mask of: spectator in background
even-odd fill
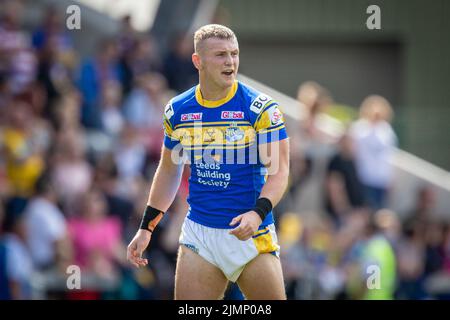
[[[444,231],[444,235],[443,244],[442,246],[444,257],[443,267],[444,271],[448,274],[450,274],[450,227],[447,225]]]
[[[352,138],[346,133],[340,139],[337,153],[331,159],[327,167],[325,182],[325,203],[326,211],[331,217],[338,227],[341,223],[345,215],[356,210],[362,210],[365,205],[363,189],[356,171],[354,156],[354,147]]]
[[[105,82],[102,88],[101,97],[101,114],[102,128],[104,132],[112,138],[117,138],[122,130],[124,126],[124,118],[121,112],[122,102],[121,86],[119,82],[112,80],[110,80]]]
[[[323,87],[315,81],[307,81],[299,85],[297,93],[297,99],[306,109],[306,121],[305,126],[307,130],[311,130],[314,123],[314,118],[325,110],[327,106],[331,103],[332,99],[328,90]]]
[[[20,94],[24,92],[30,88],[36,78],[38,65],[38,61],[36,56],[32,49],[26,46],[21,48],[12,54],[10,62],[10,75],[11,85],[12,91],[16,94]]]
[[[9,300],[11,299],[10,294],[10,290],[8,280],[6,261],[6,248],[3,242],[3,241],[0,240],[0,296],[0,300]],[[1,232],[0,234],[0,239],[1,239]]]
[[[446,222],[438,218],[435,211],[435,191],[431,185],[425,185],[420,187],[417,191],[413,207],[407,214],[404,222],[405,234],[403,245],[402,252],[398,252],[399,258],[403,261],[401,277],[399,285],[398,298],[420,299],[428,297],[432,292],[426,292],[426,278],[440,272],[444,266],[445,252],[442,247],[445,237],[445,230]]]
[[[11,92],[6,71],[2,70],[1,69],[1,64],[0,67],[0,126],[4,124],[6,120],[5,117],[5,111],[8,105],[11,98]]]
[[[123,79],[122,83],[123,87],[123,94],[128,95],[131,91],[135,83],[139,77],[145,74],[153,72],[158,72],[162,69],[158,51],[156,44],[151,36],[147,34],[138,36],[136,34],[133,40],[132,45],[127,51],[123,51],[121,55],[120,62],[123,74]]]
[[[292,212],[287,212],[281,216],[279,224],[280,245],[283,249],[280,253],[280,258],[282,262],[283,272],[286,289],[287,298],[291,300],[306,298],[301,295],[306,286],[302,286],[308,276],[308,272],[311,267],[307,258],[307,251],[301,240],[303,236],[305,226],[299,214]]]
[[[31,288],[32,275],[34,271],[32,259],[29,251],[26,245],[26,232],[23,207],[15,207],[11,202],[6,204],[6,211],[3,223],[3,232],[0,236],[0,256],[3,250],[3,257],[0,257],[0,278],[6,279],[6,284],[0,285],[0,295],[6,298],[15,300],[32,299],[32,286]]]
[[[134,78],[136,78],[147,73],[156,72],[160,72],[161,68],[161,63],[159,59],[159,54],[158,49],[154,40],[150,35],[146,34],[141,36],[136,39],[135,46],[133,49],[133,57],[131,66]]]
[[[136,85],[126,100],[123,109],[126,120],[133,126],[143,131],[146,130],[155,130],[157,127],[160,132],[160,118],[161,118],[164,104],[162,104],[158,95],[159,90],[165,90],[165,79],[160,74],[154,73],[141,75],[137,80]]]
[[[0,19],[0,70],[8,73],[8,85],[13,94],[20,94],[26,90],[35,78],[36,74],[37,60],[28,40],[26,33],[20,29],[21,18],[24,7],[23,3],[18,1],[4,1],[2,11],[3,15]]]
[[[114,152],[114,158],[117,169],[120,182],[120,194],[121,194],[127,197],[132,196],[134,188],[135,180],[140,178],[144,174],[146,163],[147,155],[145,147],[140,141],[138,131],[133,127],[128,125],[122,130],[120,138]]]
[[[304,132],[305,137],[309,143],[332,143],[336,142],[336,138],[340,135],[343,128],[341,123],[337,120],[327,115],[326,112],[333,103],[333,99],[328,90],[316,82],[312,81],[308,81],[300,84],[297,94],[297,100],[304,106],[306,113],[305,117],[302,120],[301,127]]]
[[[73,41],[70,33],[66,30],[63,19],[57,7],[53,6],[49,6],[46,11],[41,25],[32,33],[32,40],[33,46],[37,51],[39,59],[39,65],[37,77],[40,83],[44,86],[46,94],[45,113],[47,117],[52,116],[52,111],[53,105],[62,94],[73,86],[73,72],[77,62],[77,58],[73,46]]]
[[[160,73],[149,73],[139,77],[136,88],[130,94],[125,102],[123,110],[126,121],[133,127],[138,130],[139,142],[145,146],[151,162],[155,162],[159,161],[160,147],[164,137],[160,121],[163,114],[163,109],[167,100],[168,91],[166,79]]]
[[[31,111],[29,104],[19,99],[13,99],[8,106],[8,122],[3,131],[3,140],[0,145],[3,145],[6,163],[6,171],[7,181],[11,188],[11,191],[15,196],[26,197],[32,194],[35,182],[43,170],[45,166],[43,154],[48,146],[45,144],[49,141],[45,137],[45,131],[42,131],[38,121],[34,117]]]
[[[46,117],[52,117],[54,114],[54,105],[60,97],[73,88],[72,77],[75,56],[60,51],[60,50],[57,38],[51,37],[45,41],[45,43],[39,52],[39,63],[37,75],[37,79],[42,87],[44,88],[45,96],[44,109]]]
[[[125,270],[124,276],[129,279],[131,278],[135,288],[134,297],[128,296],[126,298],[145,299],[164,299],[169,297],[173,287],[169,288],[170,292],[167,292],[167,277],[164,276],[171,272],[175,264],[175,263],[169,260],[169,266],[164,258],[154,264],[151,264],[149,268],[129,269]],[[123,238],[125,243],[131,241],[134,236],[136,228],[138,228],[140,224],[143,210],[145,210],[146,204],[145,196],[149,186],[149,181],[142,179],[136,195],[132,198],[133,204],[133,209],[128,211],[126,223],[124,226]],[[150,248],[144,252],[143,256],[149,257],[149,254],[152,249]],[[155,232],[156,238],[160,239],[161,232]],[[160,270],[161,265],[162,263],[162,268],[170,268],[167,270]],[[173,277],[168,282],[173,285]],[[159,250],[158,245],[152,250]],[[156,257],[152,255],[152,260]],[[161,276],[162,271],[163,276]]]
[[[125,249],[122,240],[122,226],[119,219],[112,216],[108,216],[106,200],[102,192],[97,189],[92,189],[85,193],[80,202],[79,215],[70,219],[68,224],[69,232],[74,248],[74,263],[81,267],[86,273],[90,273],[100,278],[114,282],[118,280],[119,274],[118,265],[125,264],[123,253]]]
[[[197,71],[193,65],[191,60],[191,56],[194,51],[194,49],[189,37],[182,35],[178,35],[172,43],[171,48],[164,61],[163,67],[164,71],[163,72],[168,81],[170,87],[177,92],[181,92],[188,89],[196,84],[198,79]]]
[[[53,268],[64,262],[63,257],[67,262],[67,257],[70,253],[70,249],[67,234],[65,217],[57,205],[57,195],[55,190],[51,183],[50,176],[45,173],[36,181],[36,191],[34,197],[31,198],[25,210],[25,221],[27,233],[27,243],[36,269],[43,271]]]
[[[362,245],[358,259],[358,263],[350,276],[348,284],[350,297],[353,299],[376,300],[393,300],[396,287],[397,273],[397,263],[395,254],[392,246],[383,231],[381,215],[377,212],[369,218],[366,230],[366,238]]]
[[[57,49],[60,52],[67,52],[73,50],[73,41],[71,37],[69,32],[66,31],[60,12],[55,6],[48,6],[45,11],[45,14],[43,18],[42,24],[36,28],[32,35],[32,41],[33,47],[39,50],[43,49],[47,45],[49,41],[54,41]]]
[[[66,92],[60,97],[52,108],[50,119],[54,128],[57,132],[78,131],[82,129],[80,121],[81,117],[81,98],[80,94],[77,90],[73,89]]]
[[[393,116],[393,112],[389,103],[384,97],[373,95],[366,98],[363,102],[360,109],[360,119],[354,123],[351,129],[351,135],[355,142],[356,163],[359,177],[364,187],[367,204],[374,210],[386,207],[387,203],[388,192],[393,178],[393,171],[390,161],[397,143],[397,138],[390,124]]]
[[[111,39],[105,39],[99,43],[96,57],[92,60],[85,61],[80,68],[78,80],[78,87],[82,93],[83,103],[81,118],[83,125],[88,128],[101,129],[101,121],[99,103],[100,95],[102,86],[109,80],[122,81],[122,74],[119,62],[118,61],[118,50],[117,43]]]
[[[132,88],[135,81],[133,71],[131,65],[132,64],[133,52],[138,36],[136,31],[133,27],[131,23],[132,16],[126,14],[121,20],[121,28],[118,35],[119,64],[121,69],[122,77],[122,94],[125,96],[129,94]]]
[[[448,221],[440,221],[436,219],[428,226],[425,236],[427,248],[426,249],[425,272],[423,282],[427,295],[426,298],[445,300],[449,300],[450,296],[450,249],[450,230]]]
[[[420,223],[411,221],[411,223],[404,225],[403,235],[404,235],[397,248],[398,264],[398,272],[399,282],[396,296],[400,299],[422,299],[426,297],[424,290],[423,275],[425,267],[426,249],[424,235],[425,225],[421,225]]]
[[[124,228],[132,221],[132,214],[135,210],[134,199],[125,197],[120,194],[119,174],[118,171],[113,154],[109,153],[99,159],[95,166],[95,178],[94,185],[102,191],[106,198],[108,208],[107,212],[111,215],[119,218]]]
[[[381,231],[386,238],[390,243],[396,253],[398,252],[398,247],[402,237],[402,227],[401,221],[397,213],[392,210],[388,209],[382,209],[377,212],[378,218],[378,224]]]
[[[421,224],[425,225],[431,222],[435,219],[435,212],[436,196],[434,190],[430,185],[420,187],[417,191],[414,206],[408,214],[405,223],[408,224],[412,223],[413,220]]]
[[[7,274],[6,252],[6,248],[2,240],[3,232],[3,223],[5,214],[4,201],[0,196],[0,300],[10,300],[10,291]]]
[[[426,224],[425,234],[424,236],[426,248],[425,251],[425,257],[424,276],[427,277],[433,274],[442,270],[444,262],[444,251],[442,247],[445,237],[445,231],[448,226],[448,222],[440,219],[434,218]]]
[[[285,195],[278,205],[278,211],[281,216],[284,212],[295,211],[297,208],[298,199],[304,190],[304,187],[308,180],[309,175],[311,171],[312,161],[310,157],[306,157],[302,145],[302,135],[295,131],[291,134],[290,145],[290,170],[289,181],[286,194]]]
[[[20,30],[20,26],[22,15],[24,9],[24,5],[19,1],[13,1],[7,0],[2,2],[2,10],[0,20],[0,52],[3,54],[8,53],[12,53],[15,51],[8,51],[10,50],[14,50],[22,46],[26,41],[26,33]]]
[[[85,141],[84,137],[80,131],[75,129],[60,132],[56,138],[56,144],[52,161],[51,174],[53,183],[67,215],[73,215],[76,203],[78,202],[81,195],[88,191],[92,184],[93,174],[91,166],[87,161],[85,157]]]
[[[131,22],[132,20],[132,16],[130,15],[125,15],[121,20],[121,28],[118,35],[118,44],[119,54],[122,55],[131,50],[132,50],[135,43],[137,37],[137,33],[135,29],[133,27]]]

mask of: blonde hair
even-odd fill
[[[229,28],[225,26],[218,24],[209,24],[201,27],[195,32],[194,37],[194,49],[196,53],[204,40],[212,38],[216,38],[226,40],[237,40],[237,39],[233,31]]]
[[[377,95],[371,95],[366,98],[362,103],[360,109],[360,117],[371,121],[378,120],[383,120],[391,123],[393,116],[393,110],[390,104],[384,97]]]

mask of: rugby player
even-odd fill
[[[182,174],[184,161],[189,163],[191,170],[189,181],[188,211],[181,231],[175,278],[175,299],[222,299],[229,281],[236,282],[247,299],[286,299],[285,291],[272,210],[282,197],[287,185],[289,170],[289,146],[283,116],[277,102],[270,97],[236,80],[239,64],[239,48],[237,39],[233,31],[223,25],[211,24],[202,27],[195,32],[192,60],[199,73],[199,84],[172,99],[165,108],[163,121],[165,134],[160,161],[149,192],[148,205],[143,216],[141,226],[127,248],[127,259],[136,267],[147,266],[148,260],[141,257],[143,252],[149,244],[153,231],[175,198]]]

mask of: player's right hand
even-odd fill
[[[142,254],[147,247],[150,241],[151,237],[151,232],[143,229],[139,229],[127,248],[127,259],[130,263],[136,267],[146,266],[148,264],[148,260],[142,258]]]

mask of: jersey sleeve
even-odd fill
[[[267,96],[259,95],[252,103],[250,109],[253,111],[259,111],[253,126],[257,134],[258,144],[268,143],[282,140],[288,138],[283,114],[278,103]]]
[[[176,138],[173,133],[174,131],[174,125],[172,121],[173,121],[174,117],[174,112],[173,107],[171,103],[168,103],[165,109],[163,117],[164,137],[164,146],[169,149],[172,149],[181,142]]]

